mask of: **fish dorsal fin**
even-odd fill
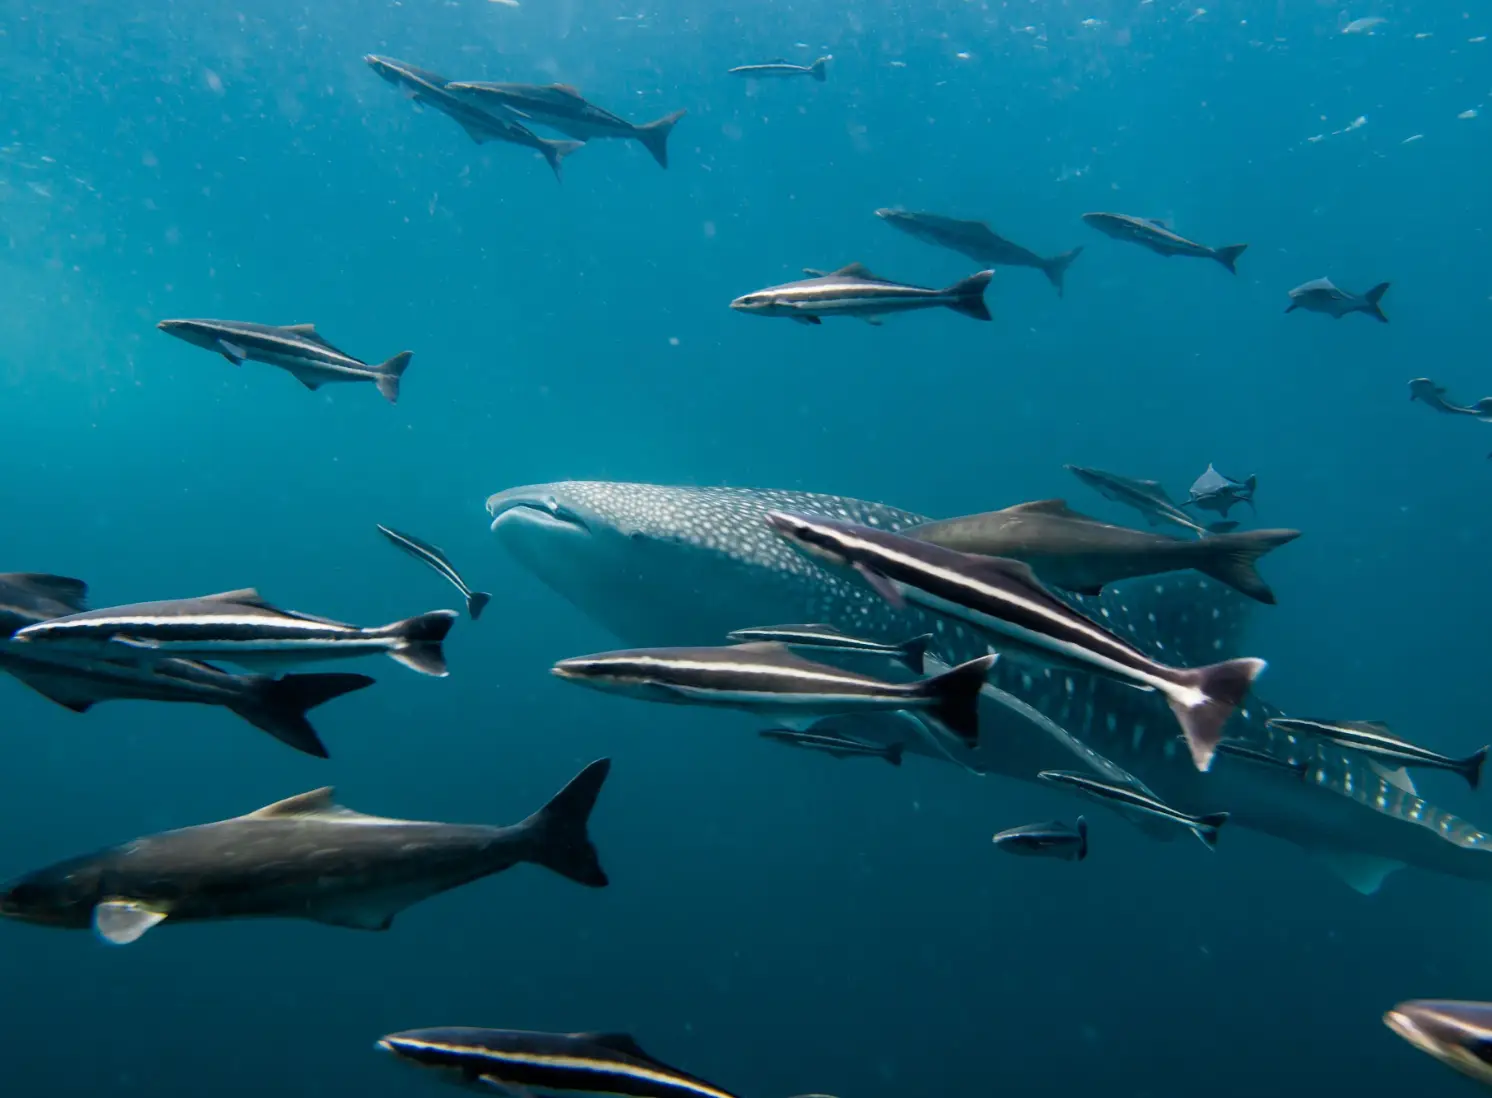
[[[549,85],[550,89],[567,96],[578,99],[582,98],[580,91],[575,87],[571,85],[559,83]]]
[[[571,1035],[578,1039],[633,1058],[655,1063],[660,1062],[644,1050],[630,1034],[602,1032],[583,1032]]]
[[[267,609],[275,609],[265,601],[255,588],[246,588],[199,596],[198,601],[219,602],[250,606]]]
[[[1377,721],[1339,721],[1334,723],[1344,728],[1357,731],[1392,737],[1394,735],[1387,722]]]
[[[313,790],[272,803],[248,814],[245,819],[272,819],[298,817],[324,814],[340,808],[335,801],[335,788],[329,786]]]
[[[1406,769],[1402,767],[1396,768],[1390,768],[1370,759],[1368,763],[1369,767],[1386,782],[1404,792],[1417,796],[1417,790]]]
[[[1070,508],[1064,499],[1049,499],[1022,503],[1006,508],[1003,513],[1010,514],[1036,514],[1074,518],[1080,518],[1084,517]]]
[[[735,651],[757,654],[775,654],[792,655],[792,650],[788,646],[776,641],[751,641],[732,646]]]
[[[34,591],[80,610],[85,608],[88,590],[86,582],[78,579],[50,574],[32,573],[16,573],[8,576],[0,576],[0,580],[9,580],[25,586]]]
[[[853,262],[839,269],[830,272],[831,276],[855,278],[876,281],[882,281],[879,277],[873,274],[863,263]]]
[[[1170,225],[1166,220],[1158,218],[1144,218],[1147,223],[1162,229],[1170,230]]]
[[[317,332],[314,324],[310,323],[283,326],[284,330],[311,341],[325,348],[342,353]]]
[[[1007,558],[978,556],[965,554],[968,558],[967,569],[973,574],[1014,581],[1019,584],[1048,597],[1055,597],[1037,577],[1032,568],[1024,562]]]

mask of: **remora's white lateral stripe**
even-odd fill
[[[1066,784],[1092,795],[1184,824],[1196,825],[1200,822],[1197,818],[1179,811],[1161,802],[1132,790],[1084,780],[1075,776],[1059,776],[1053,775],[1046,780],[1059,784]]]
[[[933,564],[890,547],[869,542],[843,530],[814,526],[818,530],[853,548],[860,555],[892,561],[912,571],[930,574],[989,601],[1014,605],[1043,619],[1077,631],[1100,647],[1120,651],[1134,659],[1134,666],[1104,655],[1099,651],[1063,641],[981,613],[968,606],[941,599],[903,581],[894,581],[905,597],[928,608],[968,620],[980,626],[1085,663],[1107,669],[1161,691],[1191,709],[1209,700],[1199,689],[1182,686],[1159,673],[1165,668],[1094,626],[1075,612],[1071,618],[1058,617],[1045,607],[1013,593],[997,589],[961,573]]]
[[[642,1065],[623,1062],[554,1054],[530,1053],[418,1041],[400,1037],[397,1044],[411,1048],[419,1048],[493,1061],[496,1066],[506,1063],[535,1067],[551,1067],[562,1070],[576,1070],[604,1074],[614,1074],[688,1090],[704,1098],[736,1098],[729,1093],[701,1082]]]
[[[914,691],[917,684],[884,683],[872,679],[770,664],[738,662],[689,661],[647,656],[618,657],[615,665],[607,660],[598,660],[596,670],[602,673],[610,672],[629,678],[653,677],[670,685],[678,685],[670,680],[676,672],[697,672],[718,675],[734,674],[748,679],[774,676],[806,684],[831,686],[840,685],[860,687],[867,691],[882,691],[888,696],[901,696]],[[700,684],[686,684],[695,689],[724,693],[729,688],[717,688]]]
[[[362,635],[363,630],[355,626],[306,621],[302,619],[269,615],[244,617],[232,617],[221,615],[180,615],[158,616],[145,616],[80,618],[75,620],[61,619],[40,623],[45,629],[31,629],[30,636],[44,636],[53,631],[100,631],[111,630],[130,636],[129,627],[149,627],[174,625],[193,626],[214,626],[271,629],[291,629],[307,633],[317,633],[328,636]]]
[[[340,366],[351,371],[368,372],[368,364],[318,343],[275,332],[266,332],[237,328],[227,325],[213,325],[211,330],[234,342],[273,344],[286,350],[278,352],[266,348],[264,353],[282,353],[298,362],[312,361],[325,366]]]

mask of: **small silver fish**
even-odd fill
[[[490,593],[474,591],[469,587],[443,552],[437,547],[414,536],[397,531],[380,524],[376,524],[378,530],[396,547],[430,567],[455,587],[465,598],[469,615],[475,622],[492,597]]]
[[[1022,825],[997,833],[991,841],[1002,851],[1019,856],[1040,856],[1075,861],[1084,861],[1088,852],[1088,830],[1085,818],[1079,815],[1073,828],[1060,821]]]
[[[1137,244],[1164,257],[1180,256],[1213,259],[1236,276],[1236,260],[1248,248],[1248,244],[1237,244],[1214,248],[1190,240],[1176,233],[1160,220],[1113,213],[1084,213],[1081,219],[1091,227],[1114,239]]]
[[[777,58],[765,63],[742,65],[727,70],[728,74],[737,75],[753,79],[770,78],[787,78],[801,76],[807,76],[818,82],[824,82],[826,78],[826,65],[832,58],[826,56],[818,58],[807,66],[790,63],[785,58]]]
[[[885,745],[855,740],[840,736],[783,728],[761,730],[758,736],[785,745],[819,752],[840,759],[855,757],[867,757],[880,758],[895,767],[901,767],[905,746],[900,743]]]
[[[1320,278],[1305,283],[1289,291],[1290,304],[1284,312],[1289,313],[1299,309],[1321,313],[1339,319],[1351,313],[1361,312],[1387,324],[1389,319],[1379,303],[1392,284],[1385,282],[1376,285],[1361,295],[1340,289],[1327,278]]]

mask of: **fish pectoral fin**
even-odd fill
[[[323,383],[322,382],[298,373],[292,375],[308,390],[315,391],[319,389]]]
[[[156,641],[134,637],[122,634],[115,634],[109,638],[109,645],[117,645],[131,653],[137,655],[152,652],[158,650],[160,646]]]
[[[801,314],[792,316],[793,320],[801,324],[810,325],[821,325],[821,320],[818,316],[810,314]]]
[[[461,127],[475,143],[481,144],[493,139],[486,133],[476,129],[464,123],[460,123]]]
[[[248,357],[246,350],[236,344],[220,338],[218,342],[219,351],[227,360],[236,365],[241,365]]]
[[[1362,895],[1371,895],[1377,892],[1388,875],[1404,867],[1405,863],[1357,852],[1323,848],[1316,848],[1313,853],[1331,873]]]
[[[907,604],[904,596],[888,577],[863,563],[857,562],[854,566],[856,573],[878,594],[896,609],[902,609]]]
[[[885,323],[879,316],[863,316],[861,319],[867,324],[873,326],[881,326]]]
[[[142,901],[120,898],[103,900],[93,909],[93,928],[102,940],[114,945],[127,945],[137,940],[153,927],[167,918],[167,912],[151,906]]]

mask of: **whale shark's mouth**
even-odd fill
[[[495,533],[503,524],[526,523],[546,528],[590,535],[592,531],[582,516],[573,509],[561,504],[552,493],[526,492],[520,489],[495,494],[487,499],[487,510],[492,517],[491,528]]]

